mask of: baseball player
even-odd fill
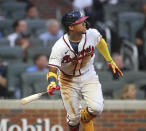
[[[48,91],[57,87],[57,81],[59,81],[60,88],[64,106],[67,112],[67,122],[69,126],[69,131],[79,131],[80,122],[82,123],[84,131],[94,131],[93,120],[96,116],[102,112],[103,108],[103,98],[101,86],[97,75],[94,68],[93,63],[95,55],[94,50],[97,48],[104,57],[113,73],[116,78],[123,76],[122,72],[120,70],[116,65],[112,59],[110,55],[105,41],[97,30],[89,28],[87,31],[86,26],[86,22],[87,16],[83,16],[79,11],[73,11],[67,12],[62,18],[62,24],[64,28],[66,33],[56,42],[52,49],[49,61],[49,71],[47,75],[47,80],[49,84],[47,88]],[[80,102],[83,96],[87,106],[84,110],[81,107]]]

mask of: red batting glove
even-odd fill
[[[123,76],[123,74],[119,68],[117,66],[114,61],[110,61],[112,62],[108,62],[110,63],[108,64],[110,69],[111,69],[111,70],[113,74],[114,79],[120,79],[118,78]]]
[[[53,95],[55,95],[53,92],[57,90],[60,90],[60,87],[58,86],[55,87],[57,88],[50,87],[49,91],[48,89],[48,94]]]
[[[47,90],[48,94],[53,95],[55,95],[53,92],[57,90],[60,90],[60,87],[55,85],[57,84],[54,82],[52,82],[48,85]]]

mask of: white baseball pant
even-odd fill
[[[74,77],[67,76],[60,72],[59,79],[59,84],[61,88],[61,94],[64,106],[67,112],[67,121],[69,125],[73,126],[77,125],[80,121],[80,119],[81,113],[80,115],[81,108],[81,104],[80,104],[82,97],[83,97],[85,101],[88,108],[88,111],[94,115],[101,114],[101,113],[103,109],[103,97],[102,92],[101,85],[95,71],[90,71],[90,70],[83,75],[82,76]]]

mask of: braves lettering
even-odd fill
[[[67,55],[63,57],[62,63],[67,63],[71,62],[76,63],[78,62],[78,60],[82,59],[87,56],[91,56],[91,58],[94,54],[94,47],[93,46],[89,46],[88,48],[81,50],[83,51],[78,52],[78,53],[75,57],[71,58],[70,55]]]

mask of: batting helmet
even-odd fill
[[[62,25],[67,33],[69,31],[68,27],[71,25],[74,25],[80,23],[84,21],[88,18],[88,16],[84,16],[81,12],[77,10],[72,10],[74,11],[70,11],[65,14],[62,18]]]

